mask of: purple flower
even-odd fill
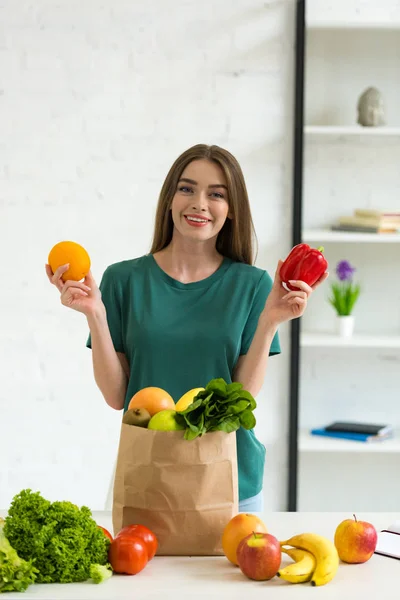
[[[351,265],[347,260],[341,260],[337,265],[336,269],[336,273],[340,281],[350,281],[354,272],[356,269],[353,267]]]

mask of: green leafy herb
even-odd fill
[[[106,537],[93,518],[90,509],[84,506],[80,508],[71,502],[65,501],[51,503],[36,492],[26,489],[14,497],[5,520],[4,532],[10,543],[20,557],[26,560],[32,560],[38,571],[36,583],[51,583],[55,582],[66,583],[84,581],[90,578],[90,567],[94,564],[105,565],[108,561],[108,549],[111,541]]]
[[[0,593],[13,591],[20,592],[24,592],[30,584],[35,582],[37,570],[33,565],[31,560],[27,561],[22,559],[10,544],[4,533],[4,523],[0,521]]]
[[[235,382],[227,384],[221,377],[210,381],[204,389],[198,393],[193,402],[187,409],[177,412],[175,416],[178,423],[185,426],[184,439],[191,440],[208,432],[220,430],[229,433],[236,431],[240,427],[247,429],[254,428],[256,421],[253,411],[257,405],[255,400],[249,392],[243,389],[242,384]]]

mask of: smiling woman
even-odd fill
[[[227,217],[231,218],[229,214],[229,204],[227,200],[228,190],[225,183],[207,184],[207,179],[215,174],[216,177],[224,182],[225,178],[219,167],[206,160],[196,160],[189,164],[182,175],[193,175],[201,180],[197,181],[188,177],[182,177],[178,182],[178,188],[171,205],[172,217],[175,227],[179,227],[174,218],[176,213],[179,219],[182,212],[184,219],[189,226],[199,228],[203,228],[210,223],[217,226],[216,235],[221,230]]]
[[[197,236],[192,240],[197,242],[196,247],[199,248],[199,242],[205,249],[206,245],[216,254],[216,240],[224,226],[232,217],[229,206],[229,195],[225,176],[220,166],[205,159],[196,159],[189,163],[183,172],[177,184],[177,188],[171,202],[170,210],[173,227],[173,244],[179,244],[188,247],[191,243],[192,235]],[[163,261],[162,249],[159,253],[155,252],[155,256],[160,265]],[[208,183],[213,181],[218,183]]]
[[[85,314],[90,330],[87,346],[92,348],[94,378],[107,403],[117,410],[127,410],[131,399],[139,390],[153,386],[167,391],[175,402],[189,390],[207,385],[212,379],[221,378],[228,382],[237,381],[255,397],[262,387],[269,356],[281,352],[277,330],[280,323],[303,315],[311,289],[305,282],[290,282],[296,289],[286,293],[279,276],[280,261],[273,280],[265,270],[253,265],[255,235],[246,186],[240,165],[228,151],[220,147],[199,144],[183,152],[171,166],[160,192],[156,214],[153,240],[149,254],[109,265],[98,288],[90,272],[83,283],[62,280],[66,265],[52,273],[47,264],[48,278],[60,291],[62,304]],[[261,499],[266,449],[255,436],[254,430],[241,427],[236,431],[240,508],[259,506],[248,503]]]
[[[245,181],[239,163],[229,152],[217,146],[208,146],[200,144],[192,147],[178,157],[168,173],[161,190],[156,216],[151,253],[155,254],[165,248],[172,242],[172,238],[180,233],[179,224],[183,221],[188,225],[189,221],[185,216],[191,216],[206,220],[213,225],[204,227],[206,238],[199,238],[214,240],[213,244],[202,245],[202,249],[212,249],[214,253],[229,257],[236,261],[253,264],[254,257],[253,248],[256,238]],[[189,227],[185,230],[187,236]]]

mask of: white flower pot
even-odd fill
[[[350,337],[353,335],[354,327],[354,315],[342,316],[337,315],[337,331],[340,337]]]

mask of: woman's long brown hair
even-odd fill
[[[232,219],[227,219],[217,238],[216,249],[222,255],[237,261],[252,265],[254,260],[253,243],[257,243],[245,181],[240,165],[233,155],[219,146],[213,145],[198,144],[183,152],[175,161],[169,171],[163,184],[159,198],[156,213],[153,239],[150,253],[154,254],[168,246],[172,239],[173,227],[172,215],[170,210],[173,198],[176,192],[179,179],[187,165],[194,160],[205,159],[212,161],[219,165],[224,173],[227,182],[229,207]]]

